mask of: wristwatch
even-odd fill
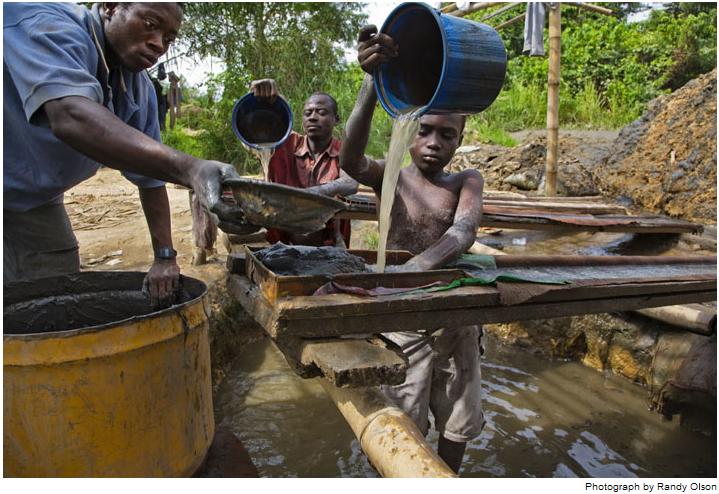
[[[165,260],[174,260],[177,256],[177,251],[170,247],[162,247],[155,250],[155,258]]]

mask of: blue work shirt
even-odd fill
[[[51,3],[3,3],[3,76],[4,114],[3,143],[4,209],[22,212],[50,203],[61,203],[65,191],[95,174],[101,164],[76,151],[53,135],[44,112],[44,103],[67,96],[82,96],[105,106],[124,122],[159,142],[160,135],[155,91],[146,72],[134,73],[122,67],[106,69],[104,32],[97,7],[90,10],[80,5]],[[124,171],[124,176],[142,189],[163,186],[164,182]]]

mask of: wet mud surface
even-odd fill
[[[73,275],[30,281],[11,283],[4,285],[3,295],[4,301],[3,332],[10,335],[37,334],[52,332],[65,331],[112,324],[132,318],[159,313],[151,305],[149,299],[142,291],[142,283],[146,273],[132,272],[113,273],[87,272]],[[182,288],[174,307],[192,301],[205,293],[206,288],[203,282],[183,276],[181,280]]]
[[[344,248],[331,247],[287,246],[278,242],[271,247],[259,251],[254,254],[264,265],[276,274],[285,276],[296,275],[310,276],[315,275],[329,275],[345,273],[359,273],[368,271],[363,258],[349,253]]]

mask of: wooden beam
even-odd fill
[[[483,17],[479,22],[485,22],[490,19],[502,14],[521,5],[526,5],[518,2],[513,2]]]
[[[477,324],[497,323],[539,319],[547,319],[597,313],[606,313],[689,303],[715,301],[717,294],[716,290],[707,291],[632,297],[610,298],[589,301],[585,300],[535,303],[510,306],[470,307],[435,311],[364,315],[360,316],[328,315],[323,320],[311,319],[281,320],[277,327],[281,334],[302,334],[317,332],[318,325],[322,324],[324,332],[331,332],[337,335],[358,333],[370,327],[377,331],[387,332],[398,331],[412,331],[421,328],[454,327]]]
[[[545,196],[555,196],[557,191],[557,172],[556,168],[559,149],[559,140],[558,136],[559,126],[559,98],[561,47],[561,3],[549,3],[549,58],[548,81],[547,122],[547,142]]]
[[[363,387],[384,384],[396,385],[404,382],[407,368],[407,359],[398,347],[391,348],[376,336],[370,340],[364,339],[336,339],[302,340],[299,357],[300,362],[307,366],[316,366],[327,380],[338,387]]]
[[[595,5],[587,3],[573,2],[564,2],[573,6],[598,13],[610,16],[614,16],[614,12],[610,9]]]
[[[499,304],[499,290],[493,287],[465,287],[446,292],[388,296],[381,299],[343,295],[311,297],[291,297],[279,300],[275,306],[270,305],[246,277],[231,274],[229,282],[229,290],[274,339],[290,336],[305,337],[336,337],[341,335],[366,333],[370,327],[372,332],[391,332],[433,327],[451,327],[474,324],[504,322],[622,311],[716,300],[716,280],[674,283],[608,285],[595,287],[580,287],[550,291],[527,302],[506,306]]]
[[[526,13],[523,13],[519,15],[494,27],[494,29],[498,31],[523,19],[526,17]]]

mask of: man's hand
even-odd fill
[[[262,101],[264,100],[270,103],[274,103],[279,94],[278,88],[274,79],[262,79],[258,80],[252,81],[250,85],[249,90],[258,100]]]
[[[395,41],[388,35],[383,33],[377,35],[377,28],[373,25],[368,25],[361,28],[358,38],[358,61],[363,71],[371,75],[380,64],[389,62],[399,55],[399,47]]]
[[[190,178],[191,186],[203,207],[207,210],[218,227],[227,233],[236,234],[246,234],[259,230],[260,226],[248,224],[241,209],[236,203],[231,193],[223,194],[222,182],[230,178],[241,178],[232,165],[216,161],[198,160],[193,167],[193,172]]]
[[[180,270],[174,259],[156,259],[145,278],[143,284],[143,292],[149,295],[151,304],[154,309],[159,310],[169,307],[176,302],[178,293],[180,286],[179,282]]]

